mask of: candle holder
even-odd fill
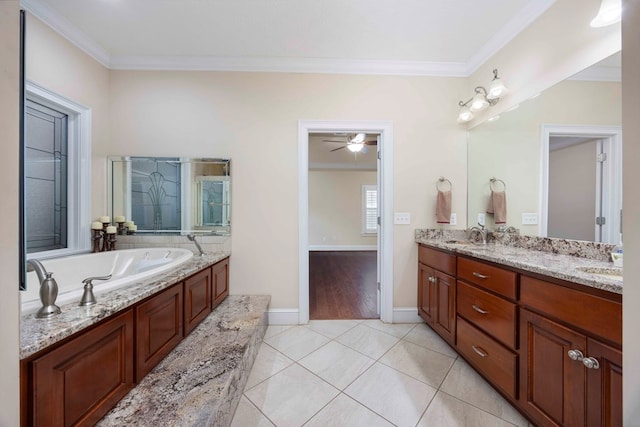
[[[117,234],[119,235],[123,235],[127,234],[127,228],[125,227],[125,223],[124,221],[122,222],[117,222]]]
[[[108,249],[106,250],[111,251],[116,250],[116,242],[117,240],[116,233],[109,233],[108,235],[107,233],[107,238],[104,240],[106,240],[109,242],[107,243]]]
[[[103,235],[102,242],[101,252],[108,251],[109,249],[109,244],[106,231],[108,226],[111,224],[109,223],[103,222],[102,237]]]
[[[95,253],[100,252],[100,241],[102,237],[102,230],[97,229],[93,229],[92,232],[92,236],[91,238],[93,243],[93,247],[92,252]]]

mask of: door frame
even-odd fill
[[[618,243],[619,235],[621,231],[621,215],[617,208],[622,206],[622,126],[574,125],[542,124],[541,129],[541,177],[540,206],[541,218],[539,228],[540,236],[546,237],[548,230],[548,203],[549,181],[549,141],[551,136],[566,136],[589,137],[603,140],[604,151],[608,154],[610,163],[605,163],[602,173],[603,186],[614,190],[609,192],[608,196],[602,198],[602,211],[605,217],[611,218],[602,229],[602,242]]]
[[[389,121],[347,121],[299,120],[298,125],[298,209],[299,231],[299,324],[307,324],[309,320],[309,269],[308,172],[309,163],[308,156],[309,133],[344,132],[360,131],[368,133],[376,133],[380,135],[378,148],[381,158],[377,170],[378,180],[381,184],[378,189],[379,203],[381,207],[381,219],[378,237],[378,248],[380,259],[380,320],[389,323],[393,323],[393,157],[393,123]]]

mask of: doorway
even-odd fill
[[[622,140],[620,127],[543,125],[542,158],[541,235],[545,236],[619,244],[621,230],[622,194],[622,163],[621,158]]]
[[[392,225],[393,193],[393,133],[393,128],[391,122],[381,122],[357,121],[353,122],[301,121],[299,125],[298,143],[299,162],[298,166],[299,176],[299,324],[308,324],[310,311],[309,278],[309,258],[310,254],[309,223],[309,152],[310,134],[343,134],[364,133],[368,135],[378,135],[376,161],[378,166],[376,176],[378,209],[376,219],[377,232],[376,250],[378,277],[376,285],[378,294],[380,319],[385,322],[393,323],[393,229]],[[334,235],[329,235],[328,238],[332,239]]]

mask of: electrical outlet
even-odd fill
[[[522,225],[537,225],[538,223],[538,217],[537,213],[522,213]]]
[[[483,213],[478,213],[477,216],[477,223],[480,225],[484,226],[485,224],[485,214]]]
[[[411,221],[410,220],[410,213],[400,212],[395,212],[394,217],[394,224],[405,225],[409,225]]]
[[[450,220],[450,225],[456,225],[457,223],[457,217],[456,213],[451,213]]]

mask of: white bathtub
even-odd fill
[[[94,280],[94,294],[96,294],[122,287],[159,273],[170,270],[185,262],[193,256],[192,252],[186,249],[172,248],[142,248],[138,249],[121,250],[72,256],[41,261],[47,272],[54,272],[53,277],[57,282],[59,291],[56,302],[58,306],[71,302],[80,302],[83,292],[83,280],[90,277],[113,275],[111,279],[106,281]],[[22,314],[35,313],[41,306],[39,294],[39,281],[35,272],[28,272],[27,277],[27,290],[20,292]]]

